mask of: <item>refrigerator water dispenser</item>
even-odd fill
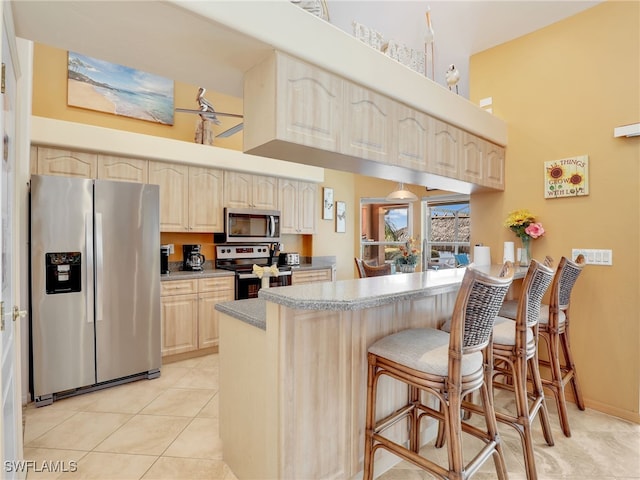
[[[45,253],[46,279],[46,294],[55,294],[77,292],[81,291],[81,252],[65,252],[63,253]]]

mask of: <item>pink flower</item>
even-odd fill
[[[545,231],[543,227],[540,223],[531,223],[530,225],[526,227],[525,232],[528,235],[534,239],[535,239],[543,235],[544,235]]]

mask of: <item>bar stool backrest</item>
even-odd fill
[[[584,266],[584,257],[579,254],[575,262],[570,260],[566,257],[562,257],[557,269],[556,276],[552,290],[550,305],[553,309],[554,306],[563,311],[568,309],[570,304],[570,298],[573,287]]]
[[[488,275],[477,270],[473,267],[468,267],[463,278],[462,284],[457,297],[452,316],[449,351],[450,357],[482,350],[488,346],[495,319],[499,311],[513,278],[513,265],[508,262],[497,277]]]
[[[524,280],[522,288],[522,295],[518,304],[518,319],[524,314],[525,323],[527,327],[532,328],[536,326],[539,319],[542,299],[552,281],[554,274],[553,269],[548,266],[542,264],[535,260],[532,260]]]

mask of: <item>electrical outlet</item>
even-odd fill
[[[174,244],[169,244],[169,252],[170,254],[174,254],[175,252],[175,248]]]
[[[577,249],[573,248],[572,251],[572,259],[575,260],[580,253],[585,257],[586,264],[595,265],[612,265],[612,250],[608,249]]]

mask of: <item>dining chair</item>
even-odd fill
[[[440,478],[455,479],[466,479],[476,472],[485,461],[493,457],[498,479],[507,478],[502,445],[498,432],[491,390],[491,335],[495,318],[512,281],[513,267],[509,261],[495,277],[471,267],[467,268],[457,295],[453,311],[450,334],[435,328],[407,329],[382,338],[369,347],[365,431],[364,480],[373,479],[374,456],[378,449],[386,450]],[[421,443],[421,422],[426,416],[443,423],[448,451],[448,464],[444,466],[419,454]],[[376,396],[378,382],[384,375],[408,385],[407,404],[380,420],[376,420]],[[485,419],[485,427],[472,426],[461,418],[463,398],[473,391],[480,391],[480,407]],[[463,432],[482,439],[482,445],[470,461],[465,463],[462,450]],[[408,441],[401,444],[384,435],[387,428],[402,420],[408,421]],[[431,408],[424,400],[431,395],[439,401],[440,409]]]
[[[360,258],[354,257],[356,258],[354,258],[357,269],[359,276],[359,278],[365,278],[366,276],[363,265],[364,261]]]
[[[542,385],[553,393],[557,407],[561,429],[566,437],[571,437],[566,401],[565,386],[570,383],[576,404],[580,410],[585,410],[585,406],[570,345],[569,318],[571,293],[578,277],[584,268],[585,262],[584,256],[581,254],[573,261],[565,257],[561,258],[552,281],[549,304],[541,304],[539,323],[539,338],[544,340],[548,360],[539,359],[539,364],[551,371],[551,379],[542,377]],[[509,318],[517,318],[517,301],[509,301],[504,304],[498,315]]]
[[[377,266],[373,266],[368,264],[368,263],[364,261],[362,266],[366,277],[371,277],[389,275],[392,273],[391,264],[387,263]]]

